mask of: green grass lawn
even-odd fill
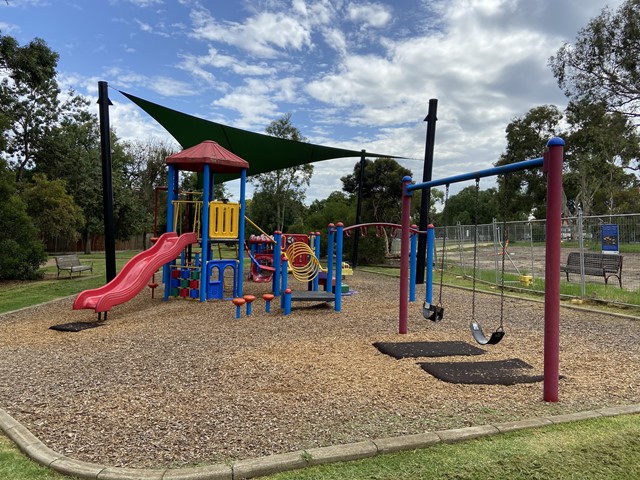
[[[44,279],[37,281],[22,281],[0,282],[0,313],[2,313],[77,294],[84,290],[99,287],[106,283],[106,271],[104,253],[96,253],[88,255],[79,255],[82,264],[93,264],[93,272],[84,272],[80,275],[75,273],[70,279],[67,272],[61,272],[60,277],[57,277],[57,269],[54,262],[50,265],[43,267]],[[121,251],[116,253],[116,270],[119,271],[128,260],[135,255],[138,251]]]

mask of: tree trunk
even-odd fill
[[[87,254],[91,254],[91,237],[88,229],[85,229],[83,233],[84,247],[84,253]]]

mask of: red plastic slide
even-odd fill
[[[141,291],[155,272],[163,265],[175,259],[188,244],[198,243],[197,233],[190,232],[179,236],[174,232],[167,232],[159,237],[155,244],[150,248],[134,256],[108,284],[98,288],[83,291],[76,298],[73,305],[73,309],[94,309],[96,313],[109,311],[113,306],[129,301]]]

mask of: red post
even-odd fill
[[[401,224],[402,228],[401,237],[400,280],[399,317],[399,334],[407,334],[407,329],[408,306],[409,288],[409,264],[410,242],[410,222],[411,200],[411,194],[406,192],[406,187],[411,181],[411,177],[405,176],[403,180],[402,192],[403,191]]]
[[[560,331],[560,258],[561,236],[562,194],[562,169],[564,140],[554,136],[547,144],[548,149],[544,157],[544,170],[547,175],[547,206],[546,231],[545,296],[544,359],[544,376],[543,399],[548,402],[558,402]]]

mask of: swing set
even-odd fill
[[[408,330],[409,268],[411,205],[412,191],[423,190],[446,184],[445,209],[450,184],[472,180],[476,181],[476,195],[479,189],[480,178],[504,175],[518,171],[542,168],[547,177],[545,294],[544,317],[544,388],[543,397],[545,401],[558,402],[559,358],[560,261],[561,220],[562,208],[562,165],[564,141],[556,136],[547,143],[547,150],[543,157],[450,177],[414,184],[409,176],[403,179],[401,262],[400,267],[399,334],[406,334]],[[484,345],[494,345],[500,342],[505,334],[503,323],[504,315],[504,253],[502,258],[501,303],[499,325],[487,339],[475,315],[475,305],[478,237],[477,232],[477,201],[475,209],[474,250],[471,332],[477,343]],[[442,278],[444,267],[444,248],[446,241],[446,232],[443,238],[443,259],[441,266],[440,297],[437,304],[432,305],[430,299],[429,272],[432,268],[432,260],[427,259],[427,297],[423,306],[423,315],[434,321],[442,320],[444,316],[444,308],[442,304]],[[428,252],[434,249],[432,244]]]

